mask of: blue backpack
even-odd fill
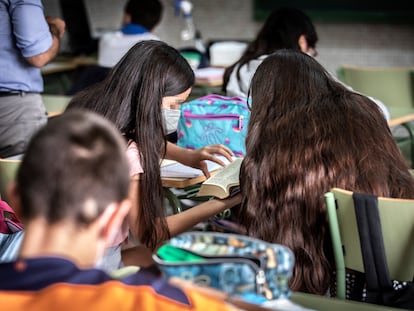
[[[209,145],[218,144],[222,144],[228,147],[238,157],[243,157],[245,154],[245,140],[247,132],[247,127],[250,117],[250,111],[247,106],[247,99],[238,97],[228,97],[215,94],[211,94],[182,104],[180,108],[181,112],[178,124],[178,128],[177,132],[178,136],[177,145],[184,148],[191,149],[197,149]]]

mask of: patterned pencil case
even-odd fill
[[[197,284],[212,287],[233,295],[244,297],[251,295],[259,296],[265,299],[270,300],[281,298],[289,298],[291,293],[288,284],[291,277],[294,264],[294,256],[290,249],[282,245],[267,243],[261,240],[237,234],[212,232],[186,232],[171,239],[161,247],[153,257],[158,266],[167,278],[176,277],[191,281]]]

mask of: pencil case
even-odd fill
[[[281,245],[268,243],[261,240],[237,234],[212,232],[187,232],[170,239],[154,254],[153,258],[166,278],[175,277],[190,281],[198,285],[213,287],[229,294],[244,297],[250,295],[259,296],[266,300],[271,300],[281,298],[289,298],[291,294],[288,283],[292,275],[294,263],[294,255],[290,249]]]

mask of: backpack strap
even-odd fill
[[[365,274],[367,286],[367,302],[380,304],[384,304],[383,297],[383,292],[393,289],[386,260],[385,250],[378,207],[378,200],[377,196],[365,194],[354,193],[353,198],[355,211],[359,234]]]

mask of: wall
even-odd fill
[[[387,24],[371,24],[323,23],[315,23],[319,37],[317,48],[319,54],[318,59],[327,69],[333,72],[342,64],[348,64],[372,66],[414,66],[414,24],[409,25]],[[194,5],[193,15],[196,26],[200,31],[205,41],[213,39],[250,39],[254,37],[261,24],[252,20],[252,0],[191,0]],[[118,28],[121,20],[123,7],[125,0],[85,0],[90,15],[92,28],[97,32]],[[188,45],[180,40],[180,32],[184,23],[183,18],[174,16],[173,0],[162,0],[165,8],[162,22],[155,30],[156,34],[166,42],[176,47]],[[43,0],[46,14],[59,16],[60,12],[57,0]]]

